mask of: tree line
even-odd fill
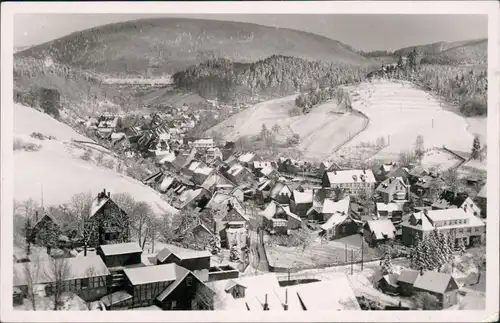
[[[328,88],[312,89],[305,93],[301,93],[295,100],[295,104],[297,107],[302,108],[302,112],[305,113],[309,112],[311,108],[315,106],[323,103],[329,100],[334,99],[339,105],[343,105],[347,111],[352,110],[351,101],[350,97],[347,92],[340,88]]]
[[[216,98],[226,101],[233,101],[238,100],[242,102],[250,101],[257,96],[277,97],[291,94],[297,92],[319,87],[336,87],[343,84],[355,83],[363,80],[369,71],[368,68],[363,67],[307,60],[288,56],[274,55],[263,60],[248,64],[236,63],[226,59],[220,58],[206,61],[172,75],[175,86],[197,93],[205,98]]]

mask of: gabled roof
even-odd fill
[[[68,268],[68,274],[66,280],[80,279],[90,277],[106,276],[110,274],[108,269],[102,260],[100,256],[93,255],[91,256],[84,256],[71,258],[55,259],[42,260],[38,263],[34,262],[20,263],[16,263],[13,268],[14,278],[13,282],[14,286],[22,286],[27,284],[27,279],[26,275],[28,270],[34,283],[42,284],[56,281],[55,280],[52,271],[54,267],[53,264],[54,261],[66,261]]]
[[[416,288],[423,290],[440,294],[444,294],[450,281],[455,279],[449,274],[441,272],[433,271],[423,271],[422,275],[419,271],[414,270],[403,270],[398,279],[399,282],[405,282],[411,284]],[[458,286],[455,281],[455,285],[458,290]]]
[[[267,166],[263,168],[259,171],[265,176],[268,176],[272,174],[273,172],[277,172],[276,171],[273,167],[269,166]]]
[[[313,190],[306,190],[303,192],[297,191],[293,191],[293,198],[296,204],[308,204],[313,202]]]
[[[248,163],[252,161],[256,156],[256,154],[252,152],[248,152],[246,153],[245,153],[240,156],[239,156],[238,160],[243,163]]]
[[[388,238],[389,239],[395,238],[396,230],[391,220],[385,219],[380,219],[382,220],[377,220],[367,221],[367,223],[366,223],[370,230],[375,236],[376,240],[384,239]]]
[[[348,217],[348,213],[350,201],[350,197],[349,196],[337,202],[329,200],[325,200],[323,207],[323,214],[332,214],[328,219],[321,227],[322,230],[326,230],[330,229],[346,220]],[[329,204],[326,207],[326,211],[325,208],[325,204]]]
[[[403,210],[403,206],[402,204],[394,203],[376,203],[377,211],[386,211],[388,212],[401,211]]]
[[[340,170],[338,171],[326,172],[330,184],[351,183],[363,182],[370,183],[375,183],[376,181],[372,171],[370,170]]]
[[[281,182],[277,182],[271,190],[270,193],[270,197],[272,198],[276,198],[285,188],[291,194],[292,192],[289,186],[288,185]]]
[[[457,194],[454,192],[446,190],[439,197],[432,205],[432,206],[437,208],[444,209],[452,207],[456,207],[460,208],[467,199],[469,197],[467,193],[463,193]]]
[[[235,281],[231,279],[229,279],[226,286],[224,290],[227,292],[232,289],[232,288],[236,286],[240,286],[246,289],[247,287],[242,284]]]
[[[99,246],[105,256],[108,256],[124,254],[138,253],[142,253],[143,251],[137,242],[132,242],[128,243],[123,243],[113,244],[103,245]]]
[[[376,189],[377,193],[378,192],[392,193],[398,184],[401,185],[406,188],[407,186],[403,178],[399,177],[389,177],[380,184]]]

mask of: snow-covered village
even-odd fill
[[[353,37],[333,32],[328,37],[292,28],[290,17],[281,28],[270,27],[264,20],[157,18],[130,17],[127,21],[96,25],[60,33],[22,48],[14,54],[13,153],[14,164],[13,251],[13,307],[21,311],[95,311],[138,310],[167,311],[233,310],[250,311],[485,310],[486,299],[487,156],[487,21],[464,17],[428,18],[439,33],[388,45],[362,47]],[[456,25],[482,26],[483,39],[474,39]],[[15,22],[23,41],[23,22],[36,21],[35,13]],[[377,27],[367,26],[364,32],[377,34]],[[332,26],[341,22],[322,14]],[[351,39],[349,46],[331,39]]]

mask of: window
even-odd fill
[[[458,233],[463,233],[463,229],[461,228],[459,228],[458,231]]]
[[[472,232],[472,230],[469,226],[469,228],[467,228],[467,232],[470,233]]]
[[[177,305],[175,300],[174,299],[171,303],[171,309],[176,309],[176,305]]]
[[[85,278],[81,279],[81,286],[82,290],[84,288],[88,288],[89,284],[89,278]]]
[[[190,276],[186,278],[186,286],[192,286],[192,276],[191,278]]]

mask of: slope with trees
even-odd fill
[[[174,74],[173,79],[176,86],[199,94],[204,97],[211,98],[216,98],[227,101],[238,100],[242,102],[253,100],[257,98],[273,98],[288,95],[303,90],[307,90],[320,87],[336,87],[343,84],[349,84],[362,81],[370,68],[351,65],[330,63],[318,61],[308,61],[300,58],[278,55],[274,55],[265,59],[249,64],[236,63],[226,59],[219,59],[209,60]]]

